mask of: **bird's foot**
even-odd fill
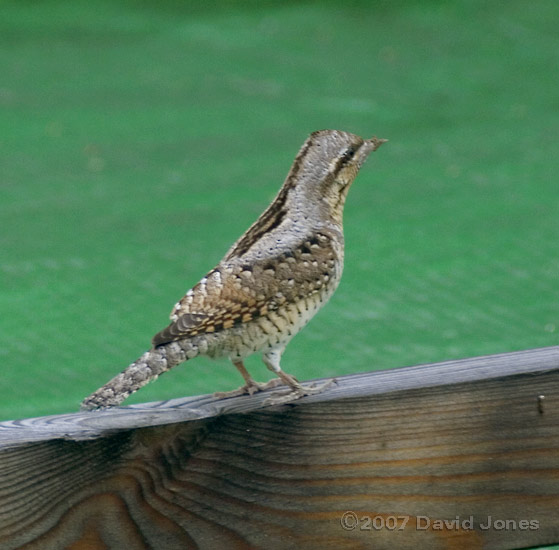
[[[257,382],[251,379],[244,385],[237,389],[225,392],[216,392],[212,395],[218,399],[222,399],[245,395],[252,395],[256,392],[274,388],[282,383],[281,378],[276,378],[264,383]]]
[[[263,405],[279,405],[291,402],[306,396],[320,393],[337,383],[335,378],[321,384],[316,384],[316,383],[304,386],[298,383],[290,384],[290,389],[288,390],[275,392],[271,394],[271,396],[264,401]]]

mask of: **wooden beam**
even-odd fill
[[[341,377],[331,390],[282,407],[263,407],[264,394],[219,401],[207,395],[98,412],[61,415],[0,423],[0,547],[4,550],[190,549],[289,549],[508,549],[559,543],[559,347],[534,350]]]

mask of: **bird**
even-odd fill
[[[320,130],[312,133],[301,147],[281,188],[272,202],[242,236],[232,245],[218,265],[211,270],[176,303],[170,315],[170,324],[153,337],[151,349],[96,391],[84,399],[81,410],[105,409],[119,405],[134,392],[170,369],[197,356],[228,357],[244,379],[244,385],[236,390],[213,394],[219,398],[250,394],[285,384],[284,391],[273,392],[265,402],[272,405],[290,402],[310,394],[321,392],[333,382],[304,385],[281,368],[280,359],[288,343],[328,301],[338,286],[342,274],[344,257],[343,209],[349,189],[366,158],[387,140],[374,137],[365,139],[348,132],[336,130]],[[260,353],[264,363],[277,377],[265,383],[254,381],[243,362],[249,355]]]

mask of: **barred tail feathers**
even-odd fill
[[[146,352],[138,359],[104,385],[89,396],[81,403],[81,410],[90,410],[117,406],[133,393],[165,372],[181,363],[198,355],[199,353],[197,346],[185,346],[183,342],[170,342],[170,343],[156,347]]]

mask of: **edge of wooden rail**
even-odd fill
[[[270,392],[263,392],[250,396],[243,396],[220,400],[210,395],[203,395],[115,408],[102,411],[81,412],[0,422],[0,449],[17,445],[54,439],[83,440],[106,436],[118,431],[204,419],[235,413],[246,413],[265,408],[272,408],[263,404]],[[550,347],[434,363],[388,370],[367,372],[337,377],[337,383],[323,393],[306,397],[294,403],[273,408],[303,406],[341,399],[386,394],[397,391],[458,384],[559,370],[559,346]]]

